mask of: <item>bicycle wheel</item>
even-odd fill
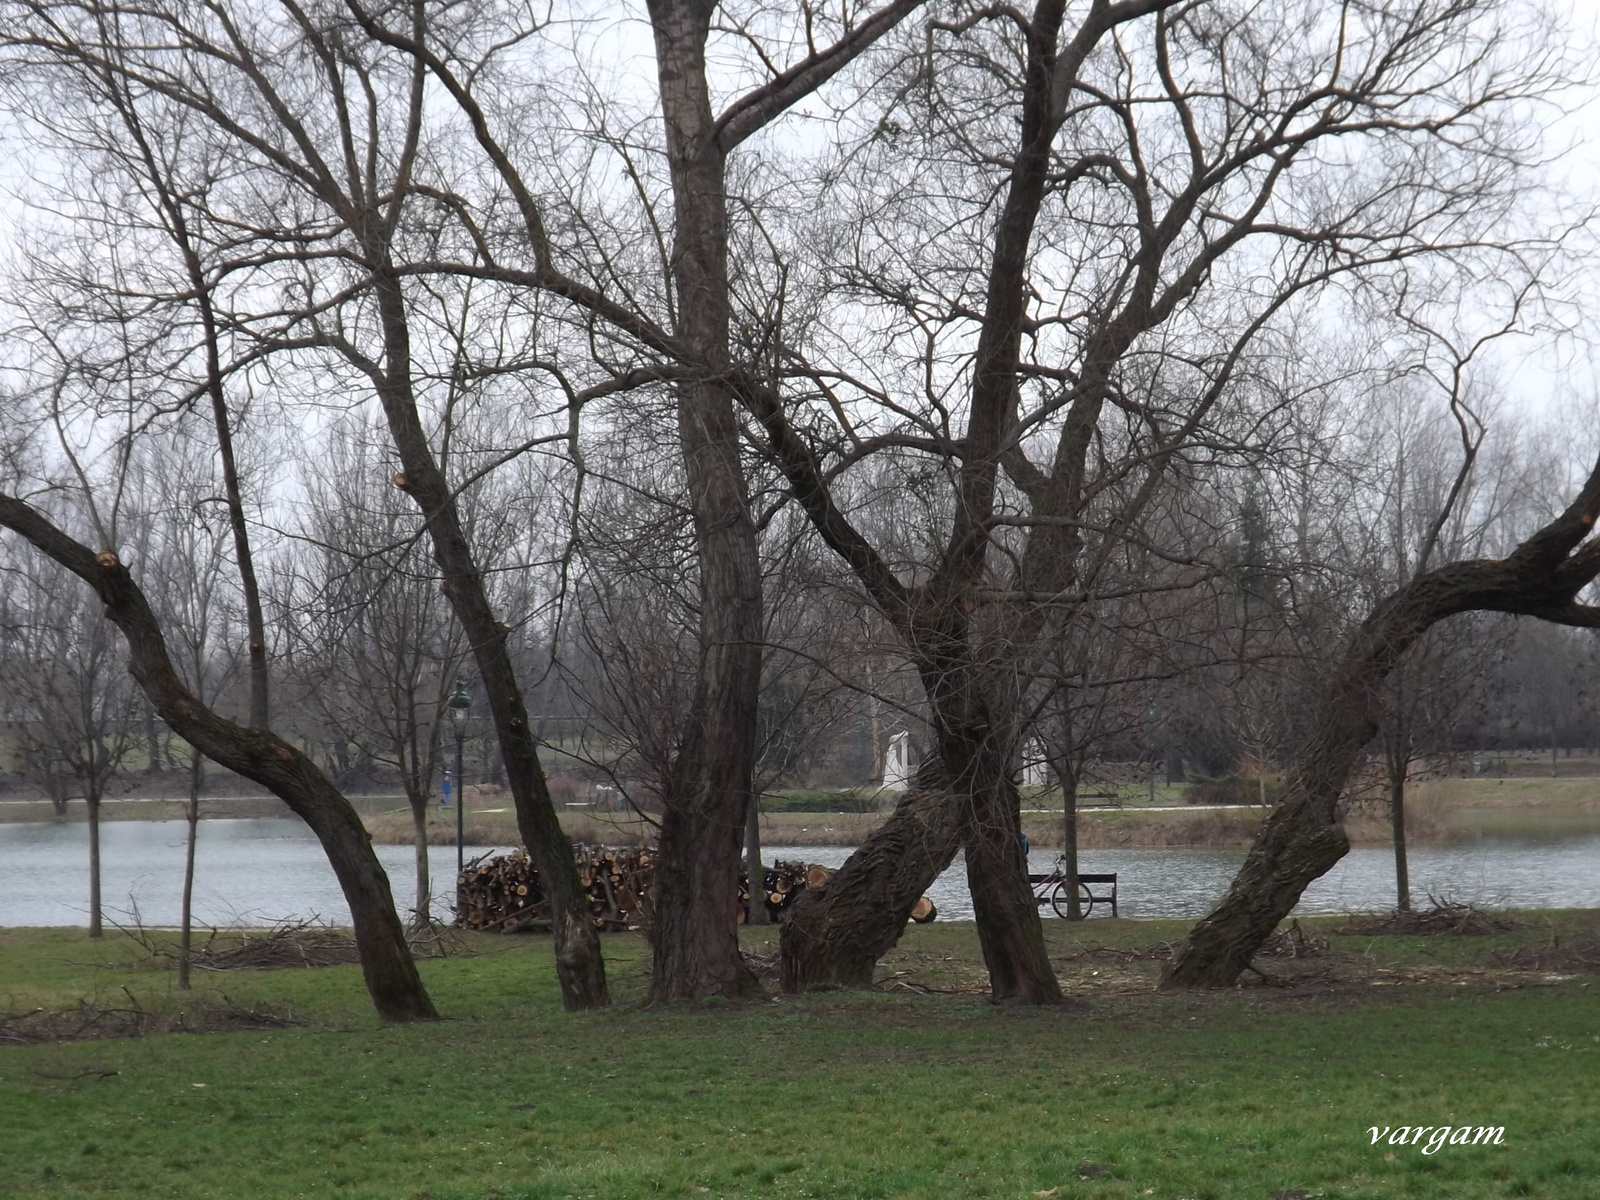
[[[1067,882],[1063,882],[1057,885],[1051,897],[1052,908],[1061,919],[1072,919]],[[1086,886],[1080,883],[1077,889],[1079,901],[1079,919],[1086,918],[1093,906],[1094,900]]]

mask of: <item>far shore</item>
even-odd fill
[[[1588,828],[1600,814],[1600,779],[1431,779],[1413,785],[1408,794],[1409,839],[1418,844],[1444,842],[1459,827],[1485,821],[1570,820]],[[1085,809],[1078,814],[1078,844],[1083,849],[1185,847],[1240,848],[1249,846],[1268,810],[1255,806],[1130,807]],[[762,844],[773,846],[851,846],[859,844],[885,819],[882,813],[788,813],[764,814],[761,821]],[[567,810],[560,814],[563,827],[574,841],[633,845],[655,839],[656,824],[636,815]],[[490,792],[468,797],[464,840],[471,846],[503,846],[521,844],[508,794]],[[399,796],[350,797],[376,843],[413,845],[415,834],[410,811]],[[289,809],[272,796],[202,798],[202,814],[205,819],[289,817]],[[181,799],[111,799],[102,804],[102,820],[180,821],[185,815]],[[40,800],[0,800],[0,823],[86,820],[82,801],[70,802],[66,818],[57,818],[49,802]],[[1354,844],[1388,844],[1388,813],[1375,806],[1347,817],[1346,828]],[[1063,843],[1060,812],[1024,811],[1022,828],[1033,846],[1056,849]],[[431,845],[454,845],[456,817],[450,809],[433,808],[428,821],[428,839]]]

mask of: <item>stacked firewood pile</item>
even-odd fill
[[[550,929],[550,907],[536,869],[524,850],[503,855],[479,857],[466,865],[457,880],[456,925],[474,929],[510,931]],[[656,856],[653,847],[620,848],[577,844],[573,847],[581,886],[586,889],[596,926],[602,929],[635,929],[649,923],[651,912],[651,890]]]
[[[539,882],[538,872],[526,853],[520,850],[504,855],[479,857],[466,865],[457,880],[456,925],[488,931],[549,930],[550,924],[549,902]],[[581,885],[587,892],[595,927],[605,930],[637,929],[649,926],[654,910],[656,849],[649,847],[612,847],[578,844],[573,847]],[[821,886],[832,874],[819,865],[779,860],[766,868],[760,897],[774,922],[797,900],[807,886]],[[739,922],[747,920],[751,897],[748,878],[741,872],[739,887]],[[924,899],[913,914],[916,920],[933,920],[933,905]]]
[[[777,860],[764,870],[763,898],[770,921],[776,922],[785,911],[795,903],[807,886],[819,886],[831,877],[831,872],[821,866],[794,861]],[[748,872],[741,872],[739,883],[740,923],[746,922],[749,914],[750,894]]]

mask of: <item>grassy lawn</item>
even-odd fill
[[[203,974],[201,998],[298,1013],[302,1026],[0,1046],[0,1196],[474,1198],[713,1196],[1167,1198],[1600,1196],[1600,1002],[1588,973],[1506,965],[1510,951],[1600,931],[1600,913],[1568,913],[1516,934],[1442,938],[1338,936],[1339,921],[1303,922],[1322,954],[1263,965],[1281,986],[1164,997],[1150,991],[1157,963],[1141,951],[1181,935],[1179,922],[1045,923],[1077,1009],[1046,1012],[995,1010],[977,993],[983,978],[971,925],[913,927],[870,992],[647,1010],[641,1007],[648,950],[631,934],[606,940],[617,1006],[602,1014],[564,1015],[556,1000],[547,941],[474,937],[464,954],[421,964],[445,1020],[421,1027],[385,1028],[369,1015],[354,967]],[[84,997],[104,1007],[183,1005],[167,969],[124,940],[93,945],[78,931],[0,931],[0,1011],[69,1007]],[[1502,1145],[1371,1145],[1372,1126],[1504,1126]],[[772,931],[750,931],[753,952],[771,951]]]

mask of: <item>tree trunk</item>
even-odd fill
[[[426,930],[431,924],[431,887],[427,822],[429,798],[425,791],[420,795],[413,793],[408,796],[412,814],[415,855],[416,898],[413,921],[416,928]]]
[[[100,825],[100,797],[91,785],[85,797],[87,809],[89,844],[89,920],[88,937],[97,939],[103,936],[101,880]]]
[[[1453,563],[1421,575],[1380,602],[1357,631],[1321,698],[1305,741],[1290,766],[1284,799],[1263,825],[1242,867],[1220,904],[1195,926],[1162,975],[1162,987],[1231,986],[1278,924],[1292,910],[1307,885],[1332,867],[1349,849],[1338,805],[1344,786],[1362,748],[1378,733],[1376,711],[1383,682],[1416,639],[1439,620],[1465,611],[1494,611],[1527,615],[1584,627],[1600,627],[1600,609],[1577,604],[1574,597],[1600,573],[1600,545],[1583,545],[1600,513],[1600,467],[1598,463],[1574,503],[1501,560],[1480,559]]]
[[[1063,747],[1053,763],[1062,790],[1064,811],[1062,860],[1068,898],[1068,920],[1083,920],[1078,887],[1078,836],[1076,796],[1078,781],[1069,750],[1064,747],[1070,744],[1064,737]]]
[[[422,985],[393,904],[388,881],[357,813],[308,758],[268,731],[242,728],[219,716],[185,687],[172,664],[157,620],[141,590],[112,550],[96,553],[72,539],[27,504],[0,493],[0,525],[13,529],[94,588],[128,644],[131,673],[170,728],[208,758],[267,787],[309,825],[324,848],[350,909],[365,982],[379,1015],[394,1021],[429,1019],[437,1015]]]
[[[984,774],[965,773],[964,786],[958,786],[966,802],[964,841],[968,881],[980,943],[990,976],[992,1001],[997,1004],[1041,1005],[1062,1003],[1060,988],[1045,947],[1039,913],[1027,877],[1027,867],[1021,843],[1020,799],[1016,788],[995,755],[981,750],[973,766]]]
[[[780,925],[780,978],[783,991],[800,992],[870,986],[877,961],[899,941],[913,906],[943,870],[950,865],[961,845],[961,798],[944,784],[939,771],[928,767],[900,800],[887,820],[868,837],[824,886],[807,888]]]
[[[752,793],[746,822],[745,839],[745,857],[749,899],[746,923],[750,925],[765,925],[770,922],[765,901],[765,873],[761,855],[760,820],[759,798]]]
[[[739,955],[737,881],[741,836],[751,799],[762,632],[758,544],[740,458],[742,437],[728,381],[730,305],[727,265],[728,226],[723,153],[716,141],[703,55],[715,4],[700,0],[649,0],[673,194],[675,331],[707,375],[679,384],[677,420],[696,538],[701,615],[700,658],[687,735],[671,770],[660,836],[650,998],[656,1001],[750,994],[758,986]]]
[[[1389,765],[1388,783],[1396,882],[1397,910],[1403,912],[1411,911],[1405,819],[1405,764],[1400,764],[1397,771],[1392,760]]]
[[[394,481],[416,501],[425,521],[443,578],[442,589],[469,641],[491,711],[516,812],[519,832],[549,892],[557,974],[565,1009],[575,1011],[609,1004],[601,947],[577,873],[571,847],[552,804],[520,686],[506,641],[509,628],[497,619],[460,518],[458,504],[432,451],[412,391],[409,328],[402,285],[387,259],[387,247],[377,241],[370,248],[378,310],[383,327],[385,363],[376,391],[404,471]]]
[[[177,963],[177,985],[180,990],[189,990],[190,984],[192,937],[192,898],[195,869],[200,789],[203,765],[203,760],[197,749],[191,746],[190,782],[188,800],[185,812],[187,830],[185,862],[181,904],[180,939]]]

